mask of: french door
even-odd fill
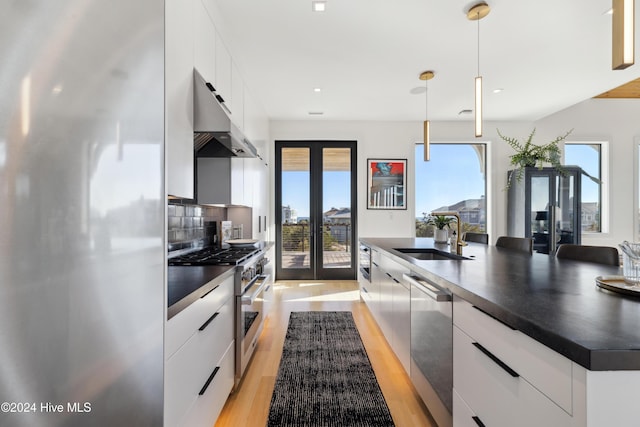
[[[351,280],[356,278],[356,258],[358,245],[355,239],[357,198],[356,189],[356,141],[277,141],[275,146],[276,174],[275,178],[276,214],[276,255],[278,259],[275,277],[281,280]]]

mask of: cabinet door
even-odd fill
[[[478,427],[482,421],[479,417],[478,418],[454,389],[453,394],[453,410],[454,414],[453,421],[453,427]]]
[[[166,39],[172,42],[165,45],[165,129],[167,172],[167,194],[184,198],[194,198],[193,120],[193,67],[194,63],[193,52],[194,39],[193,10],[193,1],[167,0],[165,4],[166,20],[165,27]]]
[[[410,310],[411,301],[410,288],[406,287],[404,283],[396,283],[393,289],[393,326],[394,334],[393,349],[408,375],[410,370],[411,315]]]
[[[379,309],[380,313],[378,322],[381,329],[389,344],[392,345],[393,341],[393,330],[392,325],[393,319],[393,315],[392,292],[394,284],[393,278],[386,270],[382,270],[383,273],[380,285],[380,298]]]
[[[233,103],[232,100],[231,78],[232,70],[232,60],[229,52],[222,40],[219,33],[216,34],[215,57],[215,75],[216,79],[214,84],[217,94],[223,98],[224,104],[231,114],[233,114],[231,107]]]
[[[380,253],[372,249],[371,252],[372,261],[371,270],[371,282],[369,288],[370,301],[369,305],[369,309],[377,323],[379,324],[380,320],[379,319],[380,315],[379,311],[380,299],[380,284],[383,279],[384,274],[379,265],[380,259]]]
[[[178,426],[178,420],[183,418],[197,400],[202,399],[199,393],[203,390],[214,370],[227,352],[229,348],[233,348],[234,336],[234,299],[232,295],[219,309],[208,313],[208,319],[201,325],[182,347],[171,356],[165,363],[165,397],[166,401],[165,410],[165,418],[167,425]],[[225,399],[231,389],[233,381],[229,384],[225,381],[221,391]],[[211,390],[220,387],[219,382],[210,383]],[[207,420],[210,426],[215,422],[214,418]]]
[[[224,355],[221,359],[215,366],[215,376],[212,371],[212,377],[211,381],[202,394],[198,396],[184,418],[179,425],[182,427],[209,427],[214,425],[233,387],[234,381],[234,343],[232,342],[228,347]]]
[[[230,158],[231,168],[231,204],[238,205],[247,205],[245,197],[245,175],[245,161],[248,159],[240,158]]]
[[[206,81],[215,85],[215,58],[216,36],[216,30],[207,10],[201,0],[194,0],[195,39],[194,42],[194,66],[200,73]]]
[[[232,112],[231,118],[233,122],[239,129],[244,130],[245,126],[244,119],[244,82],[240,73],[235,63],[232,60],[231,67],[231,102],[230,109]]]

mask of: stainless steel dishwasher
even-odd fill
[[[423,278],[404,274],[403,279],[411,286],[411,360],[410,375],[412,382],[428,408],[439,427],[452,427],[453,352],[452,293]]]

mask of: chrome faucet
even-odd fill
[[[456,240],[455,245],[456,254],[462,255],[462,248],[468,244],[462,240],[461,231],[461,222],[460,217],[458,213],[454,211],[449,211],[437,212],[433,211],[435,212],[431,212],[431,215],[438,216],[452,216],[456,218],[457,230]]]

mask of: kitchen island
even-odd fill
[[[478,415],[486,425],[527,425],[568,425],[573,426],[638,425],[633,409],[640,385],[640,300],[600,289],[594,281],[597,276],[621,275],[621,268],[562,259],[540,254],[523,254],[497,247],[471,243],[463,248],[465,260],[419,260],[397,250],[404,248],[433,248],[448,252],[448,245],[435,245],[430,238],[361,238],[361,242],[410,273],[421,277],[453,294],[454,364],[454,425],[468,425],[461,414],[469,414],[469,420]],[[480,347],[501,363],[490,366],[493,362],[479,351],[473,352],[473,346]],[[506,380],[491,370],[504,371],[503,365],[512,370]],[[491,401],[506,393],[498,407],[492,406]],[[489,373],[469,381],[469,377],[485,371]],[[536,414],[547,414],[547,418],[530,415],[533,407]],[[464,347],[466,339],[472,346]]]

